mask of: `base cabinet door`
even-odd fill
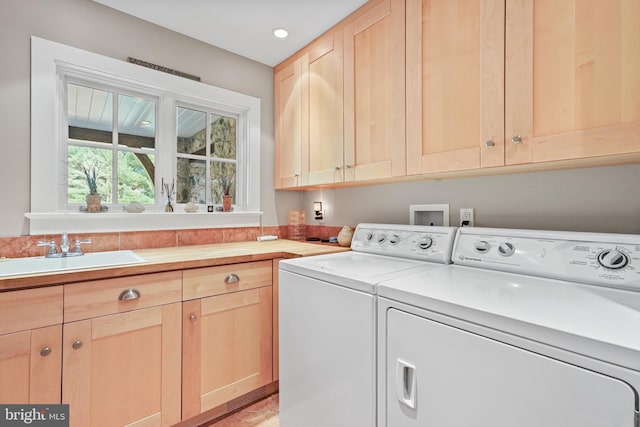
[[[63,369],[62,402],[70,405],[70,425],[79,427],[154,426],[169,426],[180,422],[181,343],[180,339],[181,325],[181,303],[170,304],[64,324],[63,334]]]
[[[188,301],[183,304],[183,378],[183,420],[187,419],[223,404],[233,399],[270,383],[272,379],[272,290],[270,286]]]
[[[0,401],[4,404],[53,404],[60,403],[61,379],[60,367],[62,356],[61,348],[62,332],[62,325],[56,325],[48,327],[14,333],[0,336]]]
[[[12,291],[0,293],[0,403],[9,404],[53,404],[60,403],[61,386],[62,332],[63,308],[63,286],[48,287]]]

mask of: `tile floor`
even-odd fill
[[[278,413],[279,403],[279,395],[276,393],[222,419],[212,424],[209,424],[208,427],[279,427]]]

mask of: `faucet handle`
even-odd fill
[[[37,246],[49,246],[48,255],[49,256],[57,253],[56,246],[56,242],[53,240],[49,241],[39,241],[37,242]]]
[[[83,239],[85,240],[76,239],[75,241],[73,253],[82,253],[81,246],[83,244],[88,244],[92,243],[92,240],[90,239]]]

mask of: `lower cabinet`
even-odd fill
[[[183,363],[182,418],[186,420],[223,404],[272,382],[272,263],[271,260],[184,271],[184,295],[195,295],[213,293],[217,295],[185,301],[183,305]]]
[[[110,311],[115,313],[63,324],[62,402],[70,405],[70,425],[78,427],[155,426],[168,426],[178,423],[181,418],[180,386],[181,376],[181,272],[170,272],[65,285],[65,315]],[[154,284],[165,291],[160,295],[154,293]]]
[[[277,259],[90,281],[57,286],[0,293],[0,403],[69,404],[70,425],[74,427],[124,427],[171,426],[199,415],[205,418],[225,413],[230,401],[244,402],[249,392],[254,399],[277,378],[277,319]]]
[[[62,286],[31,289],[0,293],[0,402],[4,404],[55,404],[60,402],[61,376],[60,378],[62,323],[63,291]]]
[[[0,378],[2,378],[0,386],[0,401],[4,404],[53,404],[60,403],[60,374],[62,325],[57,325],[48,327],[14,333],[0,336]]]

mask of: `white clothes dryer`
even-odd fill
[[[293,259],[279,262],[279,349],[280,427],[373,427],[376,423],[376,304],[377,284],[381,281],[399,277],[419,267],[439,268],[450,262],[456,228],[378,224],[358,224],[353,237],[350,252]]]
[[[424,426],[449,427],[638,427],[640,379],[640,235],[626,235],[471,228],[460,228],[457,233],[453,256],[454,265],[438,270],[416,271],[400,279],[379,284],[378,425],[394,427]]]

